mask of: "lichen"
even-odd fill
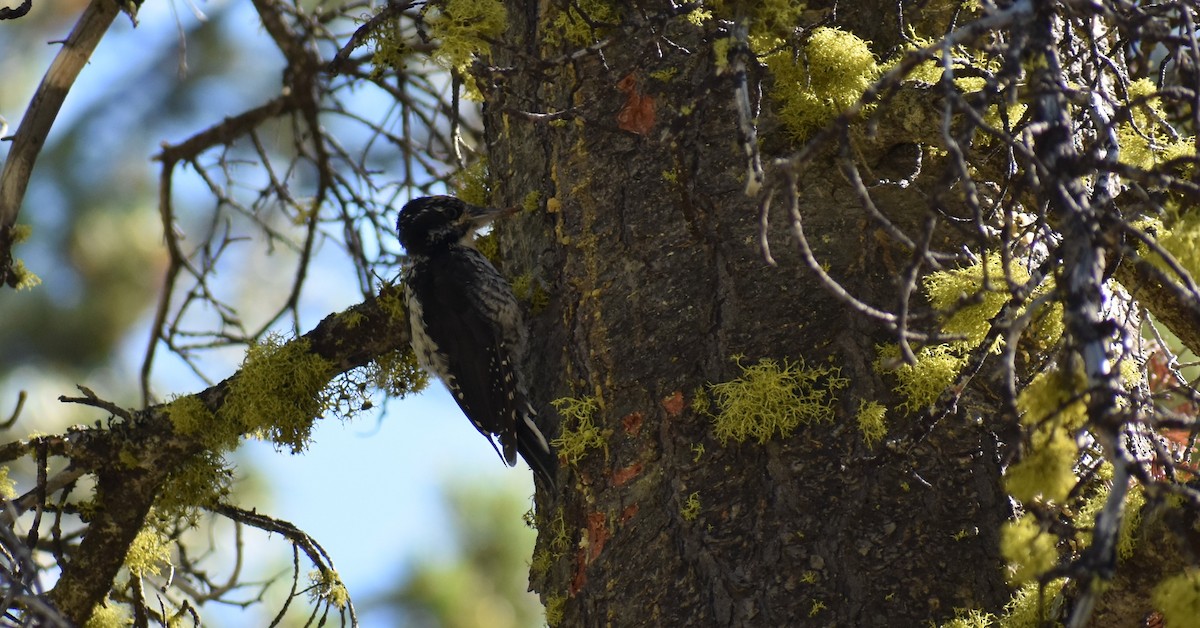
[[[9,467],[6,465],[0,467],[0,499],[11,500],[17,496],[15,489],[15,482],[9,476]]]
[[[171,553],[172,541],[152,526],[147,526],[140,531],[129,547],[125,560],[125,565],[130,571],[133,576],[140,578],[149,575],[159,575],[164,564],[169,565]]]
[[[877,345],[878,357],[874,364],[876,372],[891,374],[898,381],[894,390],[903,400],[897,407],[907,414],[913,414],[933,405],[942,393],[949,387],[968,360],[959,347],[951,344],[929,345],[915,352],[916,362],[912,364],[901,361],[899,346],[893,345]]]
[[[10,270],[15,280],[15,290],[20,291],[33,288],[42,283],[41,278],[29,270],[21,259],[15,259]]]
[[[694,521],[699,515],[701,511],[701,504],[698,491],[690,493],[680,508],[680,515],[686,521]]]
[[[85,628],[123,628],[134,624],[126,608],[107,599],[92,610],[91,616],[85,624]]]
[[[308,575],[311,585],[307,590],[312,603],[325,602],[340,610],[345,609],[349,601],[349,594],[338,573],[333,570],[324,568],[311,571]]]
[[[1044,531],[1034,516],[1027,513],[1017,520],[1006,522],[1001,529],[1000,547],[1002,555],[1007,562],[1007,580],[1014,586],[1029,582],[1047,571],[1055,565],[1058,559],[1056,544],[1056,537]]]
[[[795,140],[802,141],[831,121],[857,101],[880,73],[880,68],[867,42],[850,33],[834,28],[820,27],[814,30],[804,49],[804,54],[798,59],[787,46],[764,57],[763,61],[774,77],[774,87],[769,92],[779,105],[778,112],[781,121]],[[756,50],[764,48],[779,48],[783,41],[779,40],[772,45],[759,42],[754,46]]]
[[[546,24],[544,39],[548,45],[556,47],[565,44],[578,47],[590,45],[606,34],[607,27],[621,22],[621,5],[604,0],[580,0],[576,2],[567,3],[564,11],[555,4],[550,4],[545,13],[549,18]]]
[[[718,413],[712,417],[715,436],[725,445],[730,439],[740,443],[752,438],[761,444],[775,437],[788,437],[799,425],[833,420],[835,413],[836,392],[846,387],[850,381],[840,376],[840,369],[826,366],[807,369],[802,358],[795,363],[764,358],[751,367],[742,365],[743,356],[734,356],[734,360],[742,370],[741,378],[708,386]]]
[[[169,474],[155,502],[155,511],[159,517],[167,519],[183,519],[192,523],[197,519],[199,509],[211,506],[228,496],[232,478],[232,472],[220,453],[209,450],[191,457]]]
[[[491,200],[491,189],[489,183],[488,160],[484,157],[479,157],[466,166],[456,171],[450,178],[450,186],[456,196],[465,202],[479,206],[486,206]]]
[[[1049,614],[1051,609],[1060,603],[1058,598],[1066,581],[1065,579],[1056,579],[1042,586],[1037,581],[1029,582],[1018,588],[1004,608],[1004,613],[998,618],[1000,628],[1039,628],[1044,625],[1044,619]]]
[[[1166,626],[1196,626],[1196,617],[1200,617],[1200,568],[1190,567],[1177,575],[1166,578],[1155,587],[1152,598],[1157,609],[1162,613]]]
[[[560,559],[570,548],[570,538],[566,524],[563,510],[561,506],[557,510],[555,515],[549,522],[549,526],[546,532],[548,540],[540,545],[535,551],[531,559],[530,569],[532,574],[539,575],[548,573],[554,562]]]
[[[886,407],[878,402],[861,399],[857,415],[857,422],[865,445],[870,448],[882,440],[887,435],[886,414]]]
[[[1191,157],[1194,153],[1195,147],[1194,138],[1180,136],[1166,125],[1169,118],[1163,110],[1154,82],[1146,77],[1129,83],[1128,94],[1131,105],[1129,119],[1118,124],[1116,133],[1119,150],[1119,160],[1128,165],[1149,170],[1161,163],[1183,157]],[[1193,168],[1189,163],[1187,170]]]
[[[1172,221],[1169,229],[1162,229],[1159,233],[1158,244],[1175,258],[1184,269],[1194,278],[1200,278],[1200,211],[1189,211],[1180,215]],[[1166,264],[1158,262],[1159,267],[1167,272]],[[1156,255],[1153,259],[1158,260]]]
[[[464,80],[464,92],[468,98],[482,100],[469,70],[473,58],[490,58],[490,45],[487,40],[498,38],[507,26],[507,12],[502,0],[446,0],[426,19],[430,35],[438,41],[438,48],[431,54],[434,61],[462,76]]]
[[[987,612],[976,609],[965,610],[961,609],[956,609],[956,617],[953,619],[941,625],[941,628],[989,628],[995,625],[996,619],[995,615]]]
[[[395,398],[402,398],[420,392],[428,386],[429,380],[428,373],[420,367],[413,352],[409,349],[404,349],[377,356],[368,369],[368,375],[376,387]]]
[[[523,197],[521,205],[522,210],[526,212],[534,212],[539,208],[541,197],[541,192],[534,190],[529,192]]]
[[[590,450],[603,449],[607,461],[608,453],[607,434],[611,431],[602,429],[595,424],[595,415],[601,409],[596,398],[587,396],[578,398],[561,398],[550,401],[562,419],[562,430],[560,435],[551,442],[557,449],[560,457],[571,465],[577,465]]]
[[[257,433],[279,446],[288,448],[293,454],[302,451],[308,444],[314,421],[335,404],[336,400],[326,388],[335,370],[328,362],[310,351],[308,340],[298,338],[287,343],[280,335],[271,334],[248,349],[239,374],[230,385],[228,394],[219,412],[219,422],[230,422],[241,434]]]
[[[540,312],[548,305],[550,300],[549,293],[537,282],[533,278],[532,273],[527,272],[512,279],[511,285],[514,294],[518,300],[529,304],[531,314],[536,314]]]
[[[1073,471],[1078,452],[1074,439],[1063,426],[1050,425],[1033,431],[1031,439],[1032,445],[1021,460],[1009,468],[1005,477],[1005,488],[1012,497],[1024,503],[1039,501],[1062,504],[1078,480]]]

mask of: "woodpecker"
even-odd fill
[[[402,209],[397,220],[398,239],[407,252],[409,263],[405,271],[405,299],[411,331],[412,346],[419,363],[444,383],[463,412],[509,466],[515,465],[518,452],[539,477],[554,487],[557,455],[537,425],[519,369],[525,352],[526,334],[520,308],[508,282],[473,245],[474,231],[507,211],[471,205],[451,196],[434,196],[412,199]]]

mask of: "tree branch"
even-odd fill
[[[64,101],[75,80],[120,10],[117,0],[92,0],[63,45],[35,93],[13,138],[13,144],[0,177],[0,281],[14,288],[19,278],[12,271],[12,228],[16,221],[36,159]]]

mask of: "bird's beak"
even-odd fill
[[[494,219],[511,214],[516,213],[517,207],[499,208],[483,207],[467,204],[467,209],[463,216],[462,220],[466,222],[472,230],[479,229],[491,223]]]

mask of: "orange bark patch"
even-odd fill
[[[622,418],[622,426],[627,433],[632,436],[638,434],[643,422],[643,415],[639,412],[633,412]]]
[[[636,503],[624,508],[620,517],[620,523],[625,524],[634,517],[639,511],[640,507]]]
[[[664,398],[660,403],[669,416],[675,417],[681,414],[684,408],[684,401],[682,391],[676,391],[672,395]]]
[[[635,74],[631,73],[617,83],[617,89],[626,95],[626,101],[616,118],[620,129],[646,136],[654,126],[656,117],[654,98],[640,92]]]
[[[589,547],[588,562],[592,562],[598,557],[611,534],[608,529],[605,514],[598,512],[588,514]]]
[[[618,487],[625,484],[638,475],[639,475],[643,467],[642,462],[635,462],[634,464],[614,472],[612,476],[612,481],[613,485]]]

